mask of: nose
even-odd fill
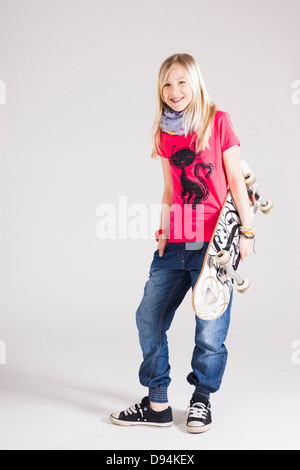
[[[171,85],[169,89],[172,94],[178,94],[179,89],[178,85],[174,84],[176,85]]]

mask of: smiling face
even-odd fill
[[[182,66],[178,64],[174,64],[171,68],[167,76],[167,80],[163,88],[163,98],[166,104],[175,111],[179,112],[183,110],[188,106],[191,101],[193,97],[193,92],[188,80],[187,75],[185,70]]]

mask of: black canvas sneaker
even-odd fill
[[[190,405],[188,409],[188,416],[186,426],[187,431],[191,433],[201,433],[206,431],[210,429],[212,425],[211,406],[209,400],[204,397],[196,395],[191,398]]]
[[[173,425],[173,419],[172,410],[170,406],[165,410],[158,412],[151,409],[150,404],[148,397],[144,397],[141,403],[136,404],[132,406],[121,412],[112,413],[110,416],[110,420],[115,424],[123,426],[132,426],[141,425],[161,427],[167,427]]]

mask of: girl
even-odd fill
[[[148,395],[140,402],[121,412],[114,413],[109,417],[113,423],[125,426],[136,425],[169,426],[173,423],[172,410],[168,403],[168,387],[171,381],[167,337],[166,333],[170,326],[175,313],[190,287],[194,288],[200,273],[205,254],[229,187],[236,204],[243,228],[252,229],[248,197],[240,166],[239,141],[227,112],[219,110],[209,97],[198,65],[192,55],[182,53],[169,56],[161,65],[158,78],[158,94],[157,111],[152,132],[152,158],[159,156],[161,160],[164,180],[160,229],[156,232],[157,248],[154,254],[141,302],[135,314],[143,356],[139,373],[140,383],[148,388]],[[222,316],[212,321],[204,321],[195,316],[196,323],[195,346],[192,359],[192,370],[186,379],[194,388],[187,417],[186,428],[188,432],[199,433],[210,429],[212,423],[210,399],[210,394],[216,392],[220,387],[227,359],[227,350],[224,343],[228,332],[232,299],[232,293],[229,304]],[[240,238],[240,253],[242,262],[252,252],[252,241],[243,234]]]

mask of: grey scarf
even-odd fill
[[[184,110],[177,112],[172,109],[169,107],[165,107],[163,111],[162,117],[161,119],[160,128],[165,132],[172,135],[184,135],[185,133],[183,123],[183,118]],[[189,133],[192,132],[191,128]]]

